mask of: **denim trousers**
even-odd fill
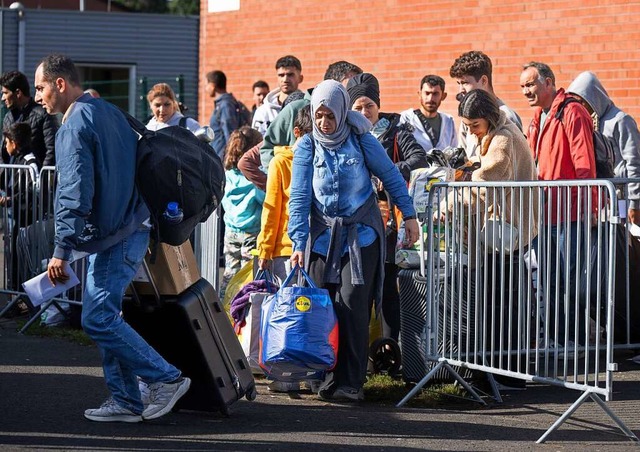
[[[82,308],[82,325],[85,332],[97,343],[102,355],[103,370],[107,386],[114,400],[121,406],[137,414],[141,413],[143,409],[137,376],[149,383],[172,381],[180,377],[180,371],[163,358],[130,326],[121,318],[122,300],[126,289],[135,275],[147,251],[149,240],[149,229],[141,229],[106,250],[89,256],[88,261],[87,277]]]

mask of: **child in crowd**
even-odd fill
[[[289,258],[292,252],[292,243],[287,233],[289,214],[288,206],[290,190],[293,156],[297,144],[303,136],[312,131],[312,122],[309,104],[299,111],[294,121],[293,130],[296,141],[293,146],[274,146],[274,156],[269,165],[266,187],[266,196],[263,207],[261,232],[258,237],[259,269],[269,269],[281,285],[291,268]],[[273,381],[268,386],[269,390],[275,392],[300,391],[300,382],[291,382]],[[320,382],[308,382],[313,392],[315,386]]]
[[[225,269],[220,290],[220,298],[224,298],[224,293],[230,280],[240,269],[243,265],[252,259],[250,252],[256,245],[256,241],[260,227],[260,220],[265,193],[257,188],[243,176],[237,167],[238,162],[244,153],[262,140],[261,134],[247,126],[243,126],[231,134],[227,144],[224,165],[226,170],[225,175],[226,180],[225,191],[222,201],[224,212],[225,231],[224,238]]]
[[[4,129],[3,134],[6,149],[10,157],[9,163],[13,165],[25,165],[30,167],[28,170],[24,169],[11,171],[7,170],[1,184],[5,191],[0,198],[0,205],[9,209],[8,216],[11,220],[11,231],[5,231],[6,235],[10,236],[10,247],[11,263],[7,271],[8,283],[7,287],[17,291],[27,275],[19,275],[17,240],[19,228],[28,226],[33,223],[33,190],[38,180],[39,172],[41,167],[31,149],[31,128],[28,122],[17,122]]]
[[[290,190],[293,155],[296,145],[303,136],[312,131],[312,122],[310,114],[310,107],[307,105],[299,111],[294,122],[293,132],[296,140],[293,146],[274,146],[274,156],[269,165],[265,199],[262,214],[261,231],[258,237],[259,269],[270,269],[273,275],[282,282],[290,269],[289,260],[292,250],[292,243],[287,233],[289,215],[288,206]]]

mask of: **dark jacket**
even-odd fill
[[[16,169],[7,175],[8,179],[7,184],[6,194],[9,199],[7,205],[13,209],[13,219],[21,228],[33,223],[34,203],[35,199],[34,194],[34,190],[38,179],[41,166],[29,148],[14,156],[10,161],[10,164],[29,166],[29,169]]]
[[[395,113],[380,113],[380,118],[386,118],[390,123],[389,128],[377,139],[387,152],[388,156],[396,165],[400,171],[404,179],[408,182],[410,178],[410,174],[412,170],[425,167],[429,165],[425,151],[415,139],[412,126],[408,124],[399,124],[400,115]],[[398,147],[398,158],[394,158],[394,142],[397,136]]]
[[[224,161],[227,142],[232,132],[239,128],[238,105],[237,101],[231,93],[224,93],[219,98],[214,101],[215,106],[210,119],[210,126],[214,134],[214,138],[211,144],[218,156]]]
[[[378,137],[378,140],[399,170],[406,182],[410,180],[410,175],[412,170],[429,166],[425,150],[416,140],[413,134],[413,127],[408,123],[399,124],[400,119],[400,115],[395,113],[380,113],[379,116],[388,120],[390,124],[386,131]],[[388,262],[395,262],[395,250],[397,239],[397,220],[392,202],[389,206],[389,212],[390,218],[386,226],[386,257]],[[383,201],[391,199],[385,191],[378,192],[379,199]],[[397,155],[394,147],[397,140]]]
[[[42,106],[38,104],[31,98],[28,104],[22,109],[13,109],[6,114],[3,121],[3,129],[7,128],[13,124],[19,122],[28,122],[32,131],[32,151],[41,166],[55,166],[55,136],[59,126],[58,118],[54,115],[49,115]],[[2,149],[2,159],[4,163],[9,163],[9,157],[3,142]]]

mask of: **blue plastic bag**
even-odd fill
[[[291,272],[277,293],[263,301],[260,337],[260,347],[259,364],[269,378],[281,381],[297,381],[307,379],[322,379],[325,371],[332,369],[337,364],[338,342],[338,323],[333,304],[326,289],[317,288],[306,272],[297,265]],[[287,286],[298,271],[303,275],[309,287]]]

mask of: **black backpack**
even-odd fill
[[[596,178],[614,178],[615,174],[614,170],[615,164],[615,159],[613,146],[609,140],[598,130],[594,128],[593,137],[594,153],[596,168]],[[564,110],[567,104],[580,101],[572,97],[567,97],[559,107],[559,108],[554,117],[562,122]]]
[[[179,126],[170,126],[154,132],[147,129],[140,121],[125,113],[126,118],[133,130],[141,136],[138,142],[136,164],[136,184],[150,212],[156,241],[175,246],[180,245],[186,241],[194,230],[198,223],[206,221],[220,203],[224,192],[225,178],[224,168],[220,159],[209,145],[197,139],[191,131]],[[167,221],[163,215],[169,202],[177,202],[183,213],[183,219],[178,223]]]
[[[246,125],[251,127],[252,119],[252,115],[251,111],[247,109],[247,108],[241,101],[235,100],[236,104],[236,111],[238,118],[238,128]]]

